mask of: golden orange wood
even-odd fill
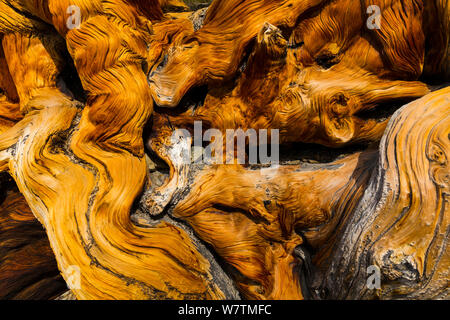
[[[188,9],[184,1],[140,0],[52,0],[46,1],[0,0],[0,170],[10,173],[34,215],[44,227],[59,269],[67,283],[71,285],[73,267],[80,271],[81,286],[71,288],[77,299],[214,299],[239,298],[231,279],[244,299],[354,298],[444,298],[448,296],[448,225],[449,89],[434,90],[448,80],[449,12],[446,0],[333,1],[319,0],[284,0],[214,1],[205,11],[174,13]],[[318,160],[311,163],[287,153],[288,161],[276,167],[225,164],[219,165],[183,163],[181,154],[191,149],[192,140],[172,139],[176,128],[193,132],[194,121],[202,121],[203,129],[279,129],[281,146],[310,148]],[[379,291],[367,291],[363,271],[369,262],[381,268],[385,281]],[[367,6],[376,5],[381,9],[380,28],[367,28]],[[68,6],[78,6],[80,25],[70,28]],[[18,279],[7,272],[0,275],[9,279]],[[395,109],[413,101],[393,115]]]
[[[45,299],[54,298],[68,289],[60,274],[45,231],[34,216],[23,197],[12,182],[8,181],[2,176],[0,180],[0,188],[1,192],[0,207],[0,299]]]

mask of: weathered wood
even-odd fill
[[[13,183],[3,176],[0,180],[1,197],[0,202],[0,299],[52,299],[68,289],[60,274],[45,231],[33,215],[24,198]]]
[[[346,299],[448,298],[448,226],[449,88],[431,92],[448,81],[449,2],[413,0],[366,1],[288,0],[213,1],[209,7],[192,13],[194,2],[177,0],[98,0],[0,1],[0,171],[10,174],[37,220],[43,225],[59,269],[77,299],[274,299],[333,298]],[[268,142],[278,129],[281,160],[278,166],[253,165],[248,151],[242,164],[237,164],[237,149],[226,150],[226,129],[268,130]],[[200,135],[213,128],[222,136],[213,140],[214,151],[233,164],[196,163],[184,157],[192,152],[194,140],[178,135],[180,128],[194,136],[195,120],[203,123]],[[0,296],[21,298],[54,297],[50,284],[58,279],[43,280],[16,295],[0,287]],[[382,286],[377,290],[368,290],[366,268],[371,265],[381,268]],[[9,287],[29,280],[18,269],[0,270]],[[379,28],[368,28],[367,7],[377,5],[381,12]],[[70,28],[68,6],[78,6],[80,24]],[[73,266],[79,271],[80,286],[72,286]],[[55,269],[48,257],[27,269],[42,265]],[[23,261],[20,253],[9,261]],[[249,140],[246,147],[262,146]],[[196,152],[206,146],[195,145]]]
[[[361,200],[333,244],[328,263],[321,263],[325,268],[324,273],[316,276],[319,283],[316,290],[322,294],[324,298],[341,299],[395,298],[410,299],[448,299],[450,293],[449,282],[450,250],[448,245],[450,228],[449,186],[450,120],[450,87],[428,95],[402,108],[393,116],[380,145],[380,152],[377,167]],[[367,268],[371,265],[375,265],[381,270],[382,286],[377,290],[368,290],[367,285]]]

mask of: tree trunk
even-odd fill
[[[447,299],[449,294],[449,282],[450,103],[448,47],[450,19],[447,0],[333,1],[322,0],[180,1],[96,0],[0,1],[0,171],[3,175],[0,189],[4,194],[0,207],[1,298],[84,299]],[[58,269],[71,292],[66,294]]]

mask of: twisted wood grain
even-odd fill
[[[448,133],[449,88],[436,91],[428,79],[435,77],[441,86],[448,78],[448,5],[447,1],[396,0],[372,2],[382,9],[381,29],[366,29],[367,1],[284,0],[214,1],[205,12],[164,14],[175,6],[184,8],[182,1],[98,0],[51,0],[47,1],[1,0],[0,5],[0,30],[2,45],[0,52],[0,170],[8,172],[45,231],[63,278],[70,284],[72,266],[80,269],[81,286],[71,288],[77,299],[225,299],[241,297],[255,299],[352,298],[446,298],[448,294]],[[300,162],[267,168],[262,166],[196,164],[183,162],[183,154],[190,151],[192,140],[172,140],[176,128],[192,132],[194,121],[202,121],[205,129],[280,129],[280,144],[305,143],[304,148],[322,146],[333,154],[341,152],[341,148],[359,144],[359,149],[320,163]],[[369,291],[365,285],[367,264],[377,265],[383,273],[383,287],[377,291]],[[149,157],[166,162],[169,174],[160,186],[151,179]],[[80,7],[80,26],[68,28],[69,5]],[[81,83],[81,90],[68,81],[63,71],[73,66],[71,76]],[[1,273],[11,283],[21,280],[17,273]],[[21,296],[35,296],[37,287]],[[396,105],[407,105],[392,116]],[[12,296],[6,288],[0,294]]]

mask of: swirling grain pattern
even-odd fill
[[[216,0],[206,9],[192,13],[182,0],[0,0],[0,169],[12,177],[28,206],[15,193],[0,217],[8,217],[29,207],[43,227],[61,274],[77,299],[190,299],[419,298],[448,298],[449,265],[448,236],[450,89],[434,87],[448,81],[448,0],[356,0]],[[173,137],[178,128],[193,133],[194,121],[202,121],[204,130],[212,128],[224,133],[227,129],[260,130],[279,130],[280,144],[294,150],[300,146],[342,155],[315,162],[293,159],[272,167],[244,164],[200,164],[183,161],[194,140]],[[51,273],[56,268],[43,238],[36,243],[24,239],[34,258],[36,250],[45,250],[46,255],[26,263],[20,250],[0,263],[1,297],[53,297],[57,276],[30,285],[26,274],[44,264]],[[366,268],[369,264],[381,268],[383,286],[376,291],[366,288]],[[158,185],[148,168],[159,161],[167,164],[168,177]],[[367,28],[367,8],[370,4],[379,7],[381,28]],[[79,25],[72,27],[67,22],[72,16],[69,5],[79,9]],[[80,286],[71,283],[73,267],[80,271]],[[14,237],[0,241],[0,253]],[[0,218],[0,237],[8,234],[2,223]],[[26,221],[37,224],[28,214]]]

